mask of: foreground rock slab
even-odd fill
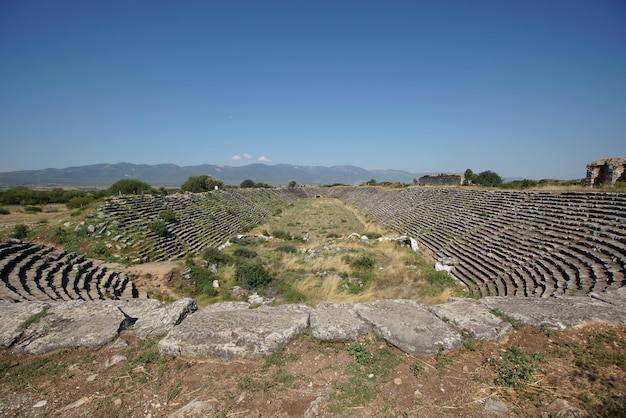
[[[487,297],[480,299],[481,303],[490,309],[494,309],[524,324],[539,328],[544,327],[561,330],[569,328],[575,328],[596,323],[606,323],[626,325],[626,312],[614,305],[589,297],[526,298],[522,297]]]
[[[511,324],[504,321],[491,313],[487,307],[476,300],[470,299],[452,298],[447,303],[433,306],[429,308],[437,317],[452,326],[462,334],[469,336],[470,338],[482,340],[494,340],[499,339],[507,335],[512,329]]]
[[[407,353],[415,355],[426,355],[436,353],[441,347],[446,351],[462,345],[462,340],[460,334],[453,330],[443,321],[429,311],[427,307],[410,300],[380,300],[373,302],[355,305],[355,310],[361,318],[370,323],[378,336]]]
[[[310,320],[311,324],[311,335],[318,340],[332,342],[338,342],[358,339],[358,337],[365,335],[369,332],[369,325],[359,317],[354,309],[354,304],[342,304],[324,303],[319,305],[312,311]]]
[[[134,299],[126,301],[118,301],[112,302],[129,317],[134,322],[133,328],[137,337],[143,339],[163,335],[170,331],[173,327],[181,323],[181,321],[189,315],[197,310],[197,303],[192,298],[183,298],[167,306],[156,300],[152,299]]]
[[[120,330],[130,325],[131,321],[122,311],[112,304],[107,302],[66,301],[58,303],[50,303],[45,315],[25,329],[19,341],[14,347],[14,351],[35,354],[42,354],[62,348],[87,347],[94,347],[101,346],[110,342],[119,334]]]
[[[22,329],[27,323],[27,321],[35,315],[39,315],[50,306],[43,302],[30,302],[16,303],[0,301],[0,348],[7,348],[14,344],[22,334],[24,330]]]
[[[225,308],[218,306],[195,313],[169,332],[159,343],[159,353],[166,355],[177,355],[195,358],[211,358],[223,361],[229,361],[235,359],[259,359],[266,355],[280,351],[295,337],[307,331],[311,309],[303,305],[284,305],[276,307],[263,307],[256,309],[242,309],[240,305],[229,309]]]

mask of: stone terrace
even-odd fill
[[[132,282],[125,274],[111,271],[82,256],[58,250],[53,247],[15,240],[0,242],[0,300],[10,302],[41,301],[59,301],[80,300],[91,301],[111,299],[131,299],[139,297],[139,293]]]
[[[626,285],[626,193],[567,192],[559,193],[480,190],[469,188],[411,188],[393,191],[368,187],[343,187],[329,189],[329,195],[348,202],[396,232],[414,237],[440,260],[452,260],[454,265],[453,275],[462,282],[477,296],[537,296],[580,295],[616,289]]]
[[[140,261],[154,261],[181,258],[190,253],[196,254],[206,247],[217,247],[222,244],[234,234],[240,233],[261,222],[279,208],[297,199],[308,196],[301,189],[248,189],[244,190],[230,190],[191,194],[180,194],[168,196],[120,196],[111,198],[99,209],[98,216],[101,220],[116,226],[122,232],[115,237],[115,245],[119,248],[132,248],[139,256]],[[148,226],[151,222],[159,220],[159,214],[169,210],[174,211],[178,221],[167,224],[168,232],[167,236],[161,237],[153,233]]]

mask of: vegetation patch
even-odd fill
[[[500,357],[494,359],[494,364],[497,370],[498,376],[495,381],[499,385],[513,387],[525,382],[529,382],[540,368],[544,358],[542,354],[533,353],[529,353],[516,346],[512,346],[505,351]]]
[[[374,399],[379,395],[381,390],[378,383],[387,379],[400,363],[400,356],[388,347],[384,346],[372,350],[368,348],[367,344],[355,342],[348,345],[348,352],[354,360],[346,366],[344,372],[347,377],[347,382],[335,382],[333,386],[334,391],[331,395],[329,412],[338,413],[347,409],[358,407]]]
[[[32,315],[28,318],[16,328],[16,332],[21,333],[25,331],[29,326],[37,323],[44,317],[48,315],[48,307],[44,306],[42,310],[39,312]]]

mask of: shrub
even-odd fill
[[[15,225],[11,234],[12,238],[21,239],[26,238],[30,231],[27,225],[23,224],[18,224],[16,225]]]
[[[203,260],[210,264],[225,264],[230,261],[228,256],[222,252],[215,248],[205,248],[202,252],[200,256]]]
[[[118,181],[111,186],[107,190],[108,195],[124,194],[128,194],[137,195],[145,193],[152,193],[153,191],[152,187],[148,184],[142,181],[134,179],[123,179]]]
[[[255,251],[245,247],[238,247],[234,249],[233,254],[238,257],[247,258],[253,258],[257,257],[257,253]]]
[[[0,207],[0,215],[6,215],[10,214],[10,211],[8,209]]]
[[[159,217],[162,220],[168,223],[176,222],[177,218],[175,212],[171,210],[168,210],[160,212]]]
[[[410,373],[415,377],[418,378],[421,376],[425,369],[424,365],[423,364],[419,362],[414,362],[409,368]]]
[[[272,278],[263,265],[259,262],[244,262],[236,265],[235,277],[236,281],[244,288],[249,290],[264,286],[271,282]]]
[[[69,209],[76,209],[81,208],[89,204],[93,201],[93,198],[89,196],[77,196],[69,199],[66,203],[66,207]]]
[[[363,366],[368,364],[373,360],[373,355],[367,348],[363,343],[353,343],[349,345],[348,350],[349,354],[352,355],[358,364]]]
[[[274,231],[272,232],[272,236],[279,239],[288,240],[292,240],[292,235],[286,231],[278,230],[279,231]]]
[[[159,236],[166,236],[168,233],[167,227],[164,221],[154,221],[149,224],[149,229],[154,233]]]
[[[202,175],[198,176],[190,176],[181,187],[181,191],[185,191],[195,193],[205,192],[209,191],[214,190],[216,186],[219,188],[224,188],[224,183],[220,180],[216,179],[207,175]]]
[[[350,260],[350,265],[354,268],[360,270],[371,270],[375,265],[375,261],[371,257],[364,255],[362,255],[354,259]]]
[[[281,245],[276,248],[276,251],[287,253],[296,253],[298,252],[297,248],[293,245],[287,244],[283,244],[285,245]]]
[[[42,208],[38,206],[26,206],[24,209],[26,213],[38,213],[42,211]]]
[[[89,249],[89,256],[91,256],[97,258],[103,258],[110,257],[111,255],[109,250],[104,243],[98,243]]]
[[[196,266],[191,266],[190,278],[194,284],[196,294],[203,294],[209,296],[216,296],[217,292],[213,285],[213,281],[215,277],[208,269],[202,267]]]

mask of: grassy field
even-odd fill
[[[335,199],[317,198],[297,201],[250,232],[251,235],[273,236],[270,241],[256,240],[236,241],[224,251],[225,255],[237,260],[237,255],[246,254],[266,267],[273,279],[265,288],[258,289],[259,293],[275,297],[279,303],[306,303],[313,306],[323,302],[355,303],[383,299],[403,298],[431,304],[443,302],[453,295],[464,295],[464,289],[448,274],[434,271],[423,256],[407,246],[393,242],[377,241],[377,237],[398,237],[396,234],[365,218],[347,204]],[[217,275],[225,290],[237,284],[234,278],[235,268],[233,264],[226,264]],[[217,301],[221,296],[216,295],[205,302]],[[205,299],[200,296],[199,301],[204,305]]]

